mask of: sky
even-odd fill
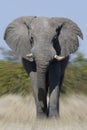
[[[3,39],[4,32],[7,25],[15,19],[22,16],[38,16],[55,17],[65,17],[70,19],[74,21],[81,29],[83,33],[84,39],[85,40],[80,40],[80,44],[79,51],[82,52],[87,58],[87,14],[86,16],[87,10],[87,0],[0,0],[0,47],[4,47],[4,48],[8,49],[8,47],[4,40]],[[1,59],[3,57],[1,56],[0,56]]]

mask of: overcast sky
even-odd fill
[[[69,18],[78,24],[82,31],[84,36],[84,41],[80,40],[80,46],[79,50],[87,57],[87,0],[54,0],[0,0],[0,47],[5,47],[7,50],[7,46],[3,38],[4,31],[7,25],[13,20],[18,17],[23,16],[42,16],[55,17],[53,16],[60,17],[65,17]]]

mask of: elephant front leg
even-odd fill
[[[31,83],[33,90],[34,97],[36,106],[36,114],[37,118],[42,118],[46,117],[46,107],[48,106],[43,106],[43,104],[41,104],[40,100],[39,102],[39,97],[38,96],[39,92],[37,84],[37,72],[31,72],[30,75]],[[41,92],[40,93],[41,95]]]
[[[49,102],[49,117],[58,117],[59,115],[59,90],[60,76],[60,67],[58,63],[55,63],[51,65],[49,71],[49,85],[50,89]]]
[[[59,86],[57,86],[59,85],[55,86],[55,88],[50,92],[49,103],[49,117],[58,117],[59,115]]]
[[[38,92],[38,96],[39,104],[41,108],[41,111],[40,116],[42,112],[42,116],[44,114],[46,118],[47,116],[47,95],[46,90],[47,92],[46,87],[46,83],[45,82],[46,76],[45,78],[45,73],[39,72],[38,70],[37,75],[37,82]]]
[[[40,101],[39,96],[38,96],[40,92],[41,97],[45,97],[43,96],[42,96],[41,92],[38,88],[37,79],[37,75],[36,66],[35,62],[31,62],[23,58],[22,57],[22,62],[25,69],[29,76],[30,76],[31,84],[33,91],[35,101],[36,107],[36,111],[37,117],[42,117],[46,116],[45,109],[43,109],[47,107],[47,105],[45,105],[47,103],[44,103],[44,107],[43,106],[43,105]]]

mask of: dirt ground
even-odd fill
[[[0,98],[0,130],[87,130],[87,97],[83,95],[73,95],[65,97],[61,97],[60,100],[60,118],[58,119],[51,119],[37,120],[35,114],[35,107],[34,100],[32,95],[26,97],[22,97],[17,95],[7,95]]]

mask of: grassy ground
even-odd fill
[[[37,120],[35,117],[35,107],[34,100],[32,95],[24,97],[17,95],[5,95],[7,96],[2,96],[0,99],[0,130],[87,130],[87,96],[81,95],[72,95],[60,98],[60,117],[59,119],[55,119]]]
[[[73,65],[69,65],[66,71],[63,86],[62,95],[60,99],[60,118],[56,120],[57,119],[50,119],[52,120],[47,119],[45,120],[37,120],[35,116],[35,107],[34,100],[32,95],[28,96],[26,96],[30,94],[31,90],[30,80],[28,76],[23,68],[21,64],[5,61],[0,61],[0,130],[87,130],[87,64],[79,64],[78,66]],[[19,96],[22,95],[24,96]]]
[[[22,65],[21,64],[7,61],[0,61],[0,96],[4,95],[5,94],[14,94],[29,95],[29,94],[32,90],[31,88],[30,79],[26,72],[25,71]],[[65,96],[66,92],[68,94],[73,93],[77,93],[77,94],[81,93],[87,95],[87,64],[82,65],[78,66],[80,65],[77,66],[69,64],[66,70],[65,76],[62,88],[62,91]]]

